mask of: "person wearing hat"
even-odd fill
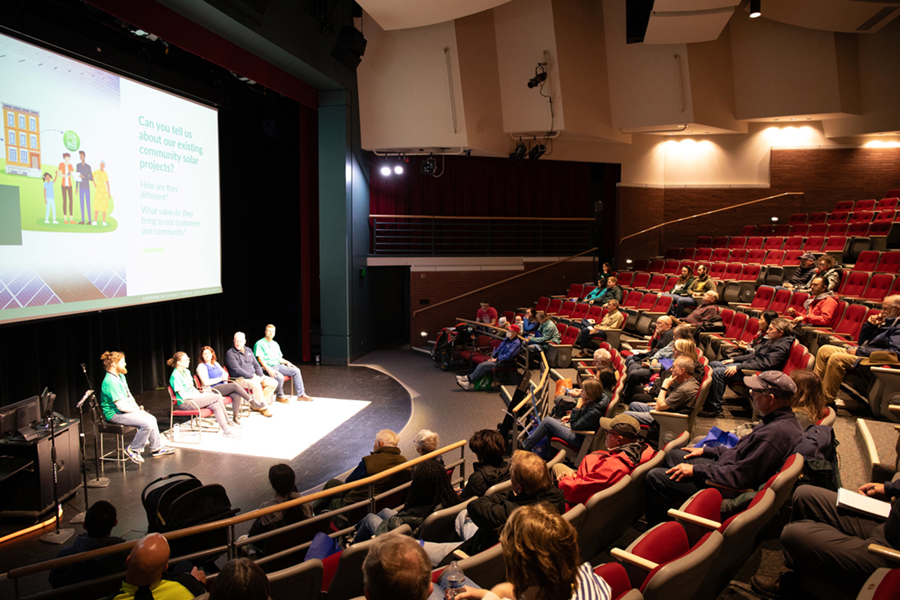
[[[789,280],[776,288],[777,289],[781,288],[786,289],[803,288],[808,285],[811,279],[816,272],[815,263],[815,255],[809,252],[807,252],[801,255],[798,268]]]
[[[885,298],[882,303],[882,312],[869,317],[861,327],[858,346],[848,346],[826,345],[820,347],[816,355],[815,374],[821,378],[827,403],[833,404],[841,384],[847,372],[851,369],[869,365],[868,360],[864,364],[862,359],[873,358],[873,353],[879,353],[874,358],[875,362],[893,363],[900,354],[900,322],[897,318],[900,314],[900,295],[893,295]],[[893,353],[893,357],[884,353]]]
[[[586,504],[592,495],[614,485],[626,475],[631,474],[636,467],[651,459],[655,453],[640,437],[640,423],[634,418],[623,413],[613,418],[600,418],[600,427],[606,431],[606,446],[609,450],[600,450],[587,455],[578,466],[577,471],[561,463],[554,466],[551,471],[557,481],[558,487],[562,490],[568,505],[572,506],[582,503]]]
[[[802,436],[802,430],[791,408],[791,402],[797,388],[790,377],[779,371],[766,371],[757,375],[743,377],[743,383],[750,391],[752,405],[762,417],[760,423],[733,448],[721,446],[674,450],[666,456],[666,466],[653,469],[646,476],[646,515],[648,527],[667,519],[667,509],[679,506],[693,494],[711,485],[720,485],[724,495],[728,489],[741,490],[756,489],[781,468]]]
[[[490,372],[497,368],[501,363],[505,363],[509,364],[515,360],[521,348],[521,342],[518,336],[520,332],[519,326],[512,324],[508,326],[506,336],[502,343],[493,351],[491,357],[477,365],[474,371],[469,376],[457,376],[457,381],[459,386],[466,390],[472,390],[474,387],[474,383]]]

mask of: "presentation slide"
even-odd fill
[[[217,113],[214,109],[0,34],[0,103],[2,107],[0,182],[0,324],[221,292],[220,207]]]

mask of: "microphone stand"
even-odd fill
[[[85,442],[85,429],[84,406],[86,402],[92,407],[96,405],[96,397],[84,364],[80,364],[88,384],[88,390],[77,405],[81,421],[81,432],[79,438],[81,457],[81,466],[84,494],[84,502],[85,510],[75,515],[68,523],[84,523],[86,512],[89,507],[88,494],[88,488],[104,488],[110,485],[109,478],[99,476],[99,466],[97,440],[97,428],[93,428],[94,434],[93,439],[95,463],[95,472],[98,476],[92,480],[87,480],[87,462]],[[92,410],[92,424],[95,424]]]
[[[60,529],[60,518],[62,510],[58,492],[58,475],[57,452],[55,441],[55,418],[52,411],[48,411],[46,417],[49,421],[50,426],[51,448],[51,457],[53,478],[52,485],[54,498],[55,516],[55,531],[44,535],[38,539],[43,542],[61,545],[66,543],[74,534],[74,529]]]

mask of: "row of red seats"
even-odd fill
[[[873,199],[861,200],[853,201],[849,200],[836,202],[834,209],[835,211],[844,210],[879,210],[885,208],[889,208],[896,207],[900,202],[898,198],[900,195],[900,190],[889,190],[882,199],[877,201]]]
[[[701,236],[696,239],[694,248],[698,250],[721,249],[791,249],[790,245],[786,246],[792,239],[794,244],[799,240],[810,237],[821,239],[830,237],[857,238],[887,237],[891,232],[894,223],[887,221],[878,221],[870,223],[801,225],[797,226],[791,226],[791,234],[784,236],[778,235],[765,237],[761,236],[721,236],[713,238],[706,236]],[[669,248],[664,258],[677,258],[673,254],[684,249]]]

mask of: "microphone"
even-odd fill
[[[76,408],[80,410],[83,404],[94,392],[94,391],[90,389],[85,392],[85,393],[81,400],[77,403]]]

